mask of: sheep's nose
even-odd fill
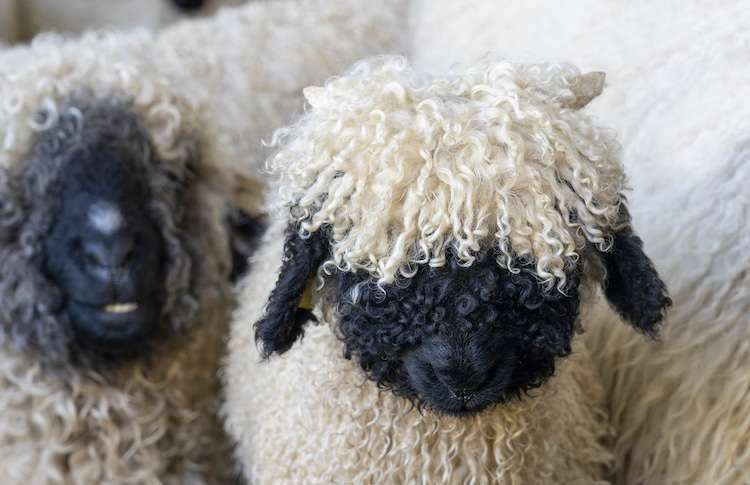
[[[176,7],[186,11],[192,11],[200,9],[204,5],[205,1],[203,0],[172,0],[172,1]]]
[[[97,276],[108,276],[111,271],[126,269],[132,261],[135,243],[134,237],[130,234],[119,234],[115,236],[106,238],[99,238],[95,240],[87,240],[82,244],[85,263],[90,272]]]
[[[441,383],[447,387],[456,398],[466,401],[472,397],[479,389],[486,380],[486,375],[474,369],[468,364],[454,364],[440,367],[435,369],[437,376]]]

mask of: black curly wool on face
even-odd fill
[[[44,267],[48,275],[61,289],[65,297],[65,309],[79,344],[110,354],[130,353],[138,343],[154,331],[159,320],[163,296],[164,266],[164,245],[157,226],[146,209],[150,196],[145,176],[127,153],[103,142],[97,146],[86,147],[72,153],[52,189],[59,205],[49,233],[43,241]]]
[[[500,266],[491,252],[480,254],[470,266],[460,266],[448,252],[446,266],[435,268],[420,266],[414,275],[379,289],[372,274],[339,271],[328,278],[336,280],[337,331],[344,343],[345,356],[357,360],[368,377],[381,387],[441,413],[460,416],[473,414],[494,405],[505,403],[541,385],[554,374],[556,360],[570,353],[580,306],[581,268],[570,270],[563,290],[545,288],[530,270],[513,273]],[[330,255],[327,231],[322,229],[302,239],[295,224],[287,229],[282,268],[262,318],[256,324],[256,337],[264,357],[289,350],[304,333],[304,325],[311,320],[310,311],[297,308],[307,281]],[[627,227],[614,235],[612,248],[600,257],[609,279],[601,282],[606,296],[615,310],[636,329],[650,336],[656,336],[665,311],[671,304],[664,285],[643,249],[641,240]]]
[[[545,291],[533,275],[526,272],[514,274],[500,267],[492,255],[478,258],[470,267],[461,267],[449,256],[447,265],[439,268],[421,267],[414,276],[398,284],[379,289],[368,276],[346,273],[339,275],[337,293],[340,317],[338,327],[343,338],[347,356],[354,356],[371,379],[399,394],[425,404],[442,413],[460,415],[475,413],[495,404],[504,402],[542,384],[554,373],[555,359],[569,353],[579,304],[576,274],[571,275],[569,288],[563,294],[555,290]]]

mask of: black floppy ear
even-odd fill
[[[255,325],[255,341],[261,345],[261,354],[264,359],[275,353],[283,353],[291,348],[295,341],[303,336],[305,323],[314,318],[310,311],[298,308],[299,304],[308,281],[315,273],[326,257],[328,252],[327,238],[322,229],[311,233],[307,239],[300,236],[296,225],[292,224],[287,228],[285,237],[283,261],[278,279],[266,305],[264,316]]]
[[[617,313],[638,330],[653,338],[657,336],[659,327],[666,310],[672,303],[664,283],[660,278],[652,262],[644,252],[642,240],[628,227],[615,233],[611,249],[602,255],[607,274],[603,287],[606,297]]]

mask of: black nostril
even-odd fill
[[[176,7],[185,11],[192,11],[200,9],[204,5],[205,1],[203,0],[171,0]]]
[[[470,400],[470,399],[474,397],[474,393],[470,391],[456,390],[452,390],[453,395],[458,399],[465,402]]]
[[[82,244],[84,257],[87,265],[99,268],[116,269],[120,269],[128,266],[132,262],[135,245],[133,236],[123,235],[119,235],[116,237],[106,239],[88,240]]]

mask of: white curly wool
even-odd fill
[[[264,236],[260,249],[252,259],[252,270],[239,287],[240,308],[235,314],[224,377],[226,400],[224,410],[228,429],[238,442],[236,453],[251,484],[288,483],[292,484],[357,483],[593,484],[606,483],[601,478],[612,457],[605,443],[609,436],[601,384],[593,369],[585,346],[577,342],[571,357],[564,360],[551,382],[526,400],[490,410],[469,419],[440,417],[427,410],[421,413],[407,401],[379,389],[365,378],[358,363],[343,358],[343,345],[334,335],[330,320],[325,317],[320,325],[308,328],[302,341],[286,354],[261,363],[255,344],[252,322],[259,320],[281,263],[285,219],[278,219]]]
[[[591,104],[590,111],[623,134],[623,159],[635,188],[629,204],[634,221],[675,302],[659,343],[647,342],[604,319],[592,328],[608,394],[617,433],[617,481],[624,484],[663,484],[744,483],[750,475],[750,252],[750,237],[744,228],[750,218],[747,188],[750,180],[750,110],[742,101],[750,97],[747,47],[750,42],[750,12],[742,1],[730,1],[710,6],[700,0],[653,2],[584,1],[575,7],[536,0],[502,4],[492,1],[419,0],[414,9],[416,63],[442,70],[454,62],[468,60],[488,50],[513,51],[527,60],[566,59],[587,68],[605,69],[609,78],[603,95]]]
[[[173,340],[154,361],[134,363],[108,379],[91,372],[61,380],[3,343],[0,360],[0,465],[9,483],[218,483],[233,471],[215,412],[218,394],[216,374],[231,297],[228,286],[228,247],[220,225],[226,200],[238,188],[226,173],[243,165],[258,166],[264,156],[258,142],[301,105],[301,87],[321,80],[358,57],[393,48],[400,29],[391,26],[401,19],[397,0],[383,11],[364,0],[343,1],[331,6],[327,0],[257,3],[220,13],[216,18],[183,22],[156,34],[143,31],[104,34],[90,33],[78,39],[49,35],[37,39],[30,47],[16,47],[0,54],[0,165],[12,172],[20,171],[36,131],[44,129],[44,120],[37,115],[42,108],[53,114],[72,93],[93,98],[132,97],[132,108],[151,137],[160,158],[168,165],[184,163],[187,148],[199,148],[201,165],[192,167],[196,184],[202,188],[191,201],[198,209],[187,207],[191,241],[206,255],[194,264],[212,279],[204,284],[194,333]],[[257,210],[256,201],[247,202]]]
[[[601,130],[575,109],[591,99],[585,80],[574,66],[554,64],[526,65],[488,59],[440,77],[422,75],[396,56],[360,62],[343,76],[330,80],[325,87],[305,90],[312,109],[293,126],[279,130],[275,138],[281,147],[268,164],[281,177],[284,205],[293,207],[293,219],[302,222],[302,230],[313,232],[326,224],[332,229],[332,263],[345,270],[365,269],[386,284],[411,274],[417,264],[442,265],[450,248],[464,264],[471,264],[480,247],[496,247],[501,265],[511,269],[521,260],[533,262],[539,279],[549,286],[564,286],[566,273],[588,243],[607,249],[607,235],[617,224],[624,177],[618,158],[618,146],[611,132]],[[593,76],[592,85],[600,84],[602,76]]]

